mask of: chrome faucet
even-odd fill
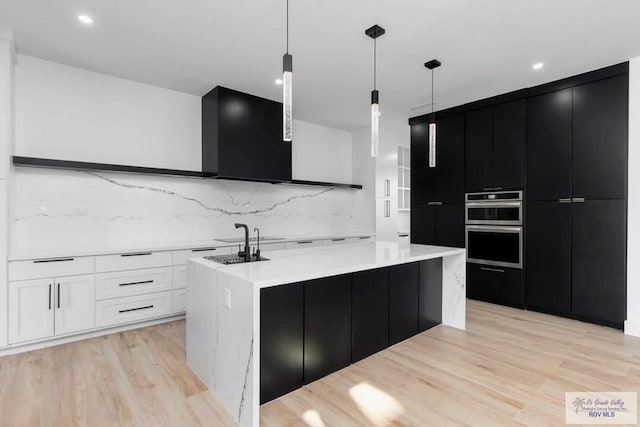
[[[235,228],[244,228],[245,234],[245,244],[244,251],[242,251],[238,252],[238,256],[244,258],[245,262],[250,262],[251,258],[251,256],[249,244],[249,230],[247,224],[235,223]]]

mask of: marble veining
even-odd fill
[[[164,176],[30,168],[17,168],[14,173],[15,199],[12,204],[11,253],[41,252],[93,247],[97,250],[112,250],[124,247],[153,245],[178,241],[199,241],[216,236],[235,235],[234,222],[246,222],[252,227],[259,227],[263,235],[275,235],[357,233],[366,233],[372,230],[372,219],[369,224],[355,212],[362,212],[363,198],[357,190],[291,186],[273,184]]]

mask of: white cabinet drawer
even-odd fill
[[[187,273],[188,269],[187,265],[182,265],[178,266],[173,266],[173,272],[172,289],[182,289],[187,287]]]
[[[171,266],[172,260],[171,252],[168,251],[164,252],[143,252],[98,256],[96,258],[96,272],[105,272],[160,267]]]
[[[13,261],[9,263],[9,281],[25,280],[39,278],[50,278],[60,276],[66,276],[86,274],[92,274],[94,271],[95,261],[95,257],[79,257],[77,258],[70,257],[66,258],[47,259],[28,261]]]
[[[170,315],[172,311],[172,292],[162,292],[151,294],[134,296],[101,301],[96,301],[96,327],[100,328],[115,325],[134,322],[159,317]]]
[[[134,295],[138,295],[153,292],[167,291],[171,289],[172,271],[170,267],[165,268],[147,269],[139,270],[97,274],[96,279],[96,299],[99,300]]]
[[[298,249],[302,248],[311,247],[322,246],[323,242],[322,240],[303,240],[299,241],[286,243],[286,249]]]
[[[228,247],[220,247],[216,248],[211,248],[193,249],[187,250],[173,251],[173,266],[186,264],[188,259],[191,258],[201,257],[213,255],[224,254],[229,254],[232,248]]]
[[[181,290],[173,291],[173,308],[172,312],[175,314],[184,313],[186,310],[186,300],[187,292],[186,288]]]

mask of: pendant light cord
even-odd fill
[[[289,51],[289,0],[287,0],[286,3],[286,52],[288,55]]]
[[[376,41],[378,41],[374,38],[374,82],[374,90],[378,89],[377,88],[377,84],[376,86],[377,80],[377,50]]]
[[[434,101],[434,71],[433,69],[431,70],[432,74],[432,83],[431,87],[432,91],[432,122],[435,123]]]

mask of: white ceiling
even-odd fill
[[[290,0],[291,17],[290,50],[294,57],[294,113],[297,118],[349,130],[368,125],[368,106],[372,80],[372,41],[362,33],[372,24],[382,25],[388,33],[378,40],[378,85],[381,95],[381,110],[410,117],[430,110],[410,110],[430,101],[430,74],[421,64],[435,57],[444,63],[436,72],[436,108],[442,108],[553,80],[640,56],[640,0],[627,0]],[[201,96],[218,84],[278,100],[281,88],[273,83],[281,71],[281,59],[285,46],[285,0],[0,0],[0,23],[14,28],[17,52]],[[90,28],[77,23],[77,14],[90,14],[96,22]],[[539,60],[545,63],[544,69],[535,73],[530,67]]]

